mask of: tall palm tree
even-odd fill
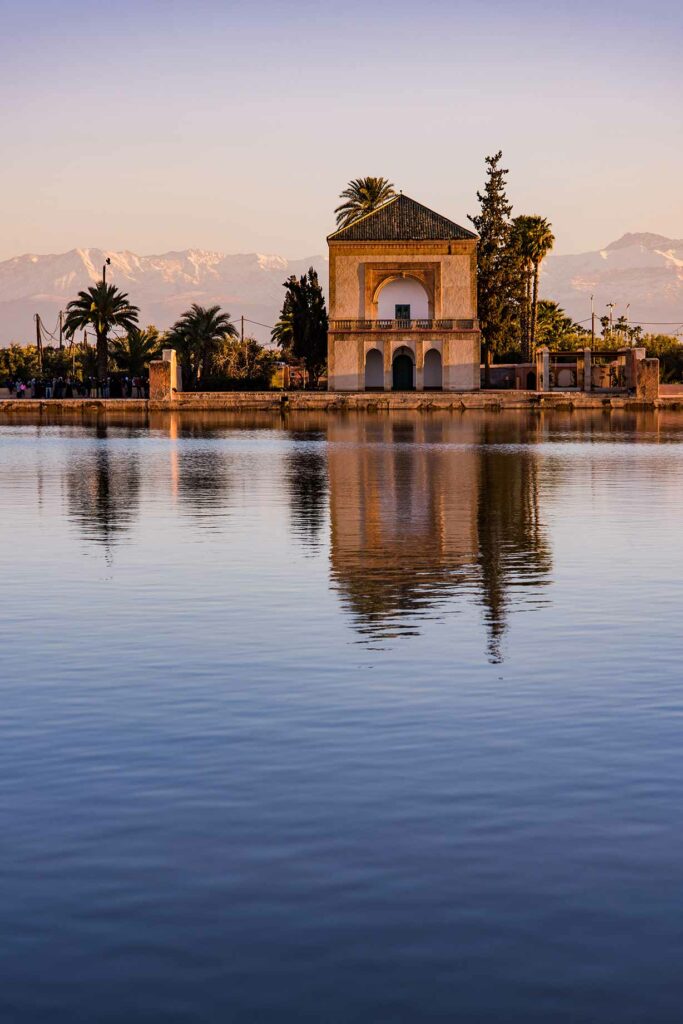
[[[360,217],[373,211],[396,195],[395,186],[384,177],[364,177],[351,180],[347,187],[339,196],[346,201],[335,209],[336,219],[338,228],[346,227]]]
[[[531,353],[535,352],[540,266],[546,255],[552,250],[555,240],[549,221],[545,218],[540,216],[533,216],[532,235],[534,240],[532,261],[533,265],[533,285],[531,315],[531,328],[530,347]]]
[[[77,330],[84,330],[91,325],[96,333],[97,373],[100,380],[105,380],[108,372],[108,336],[111,328],[118,327],[130,332],[137,328],[139,309],[130,303],[128,295],[122,292],[114,285],[107,285],[103,280],[83,291],[79,291],[78,298],[68,303],[63,327],[67,337],[72,338]]]
[[[159,332],[156,327],[151,325],[146,328],[129,331],[126,336],[113,339],[110,344],[110,356],[118,369],[132,377],[144,375],[148,369],[150,362],[158,357],[161,350],[162,340]]]
[[[219,305],[206,308],[193,303],[191,308],[185,312],[173,326],[166,338],[166,344],[177,350],[184,378],[195,390],[200,379],[211,374],[224,342],[228,339],[237,337],[237,330],[231,321],[230,314],[222,311]]]
[[[525,303],[525,312],[523,320],[523,358],[527,360],[532,358],[535,350],[538,303],[538,292],[541,262],[553,247],[555,239],[547,219],[538,215],[521,215],[513,220],[512,239],[521,261],[524,273]]]

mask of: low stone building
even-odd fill
[[[356,391],[427,390],[470,391],[480,388],[480,337],[477,316],[477,235],[402,194],[329,236],[329,291],[328,388],[333,391]]]

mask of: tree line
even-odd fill
[[[267,349],[252,338],[239,339],[233,318],[218,306],[191,305],[164,335],[152,326],[140,328],[139,310],[117,286],[101,281],[81,292],[67,307],[63,330],[70,341],[71,367],[62,349],[43,349],[43,369],[46,374],[60,375],[75,371],[104,380],[112,369],[133,376],[143,375],[164,347],[176,349],[186,389],[212,390],[233,387],[268,387],[278,359],[302,367],[309,387],[316,387],[326,370],[328,319],[323,290],[313,266],[304,275],[289,277],[283,284],[285,294],[278,320],[271,333],[272,349]],[[493,361],[530,361],[538,344],[556,348],[584,347],[591,333],[571,320],[556,302],[539,298],[540,269],[555,240],[548,218],[538,214],[512,215],[513,207],[507,195],[507,169],[501,166],[502,151],[485,158],[486,177],[483,189],[477,192],[479,211],[468,217],[478,235],[478,309],[486,380]],[[622,317],[612,324],[603,316],[601,347],[619,347],[628,343],[644,343],[650,355],[659,355],[664,380],[681,374],[678,340],[664,336],[645,335]],[[395,185],[385,177],[354,178],[340,194],[341,203],[335,210],[337,228],[343,228],[397,196]],[[36,347],[0,349],[0,377],[31,377],[39,375],[39,357]],[[95,350],[74,345],[77,333],[90,330],[95,336]]]

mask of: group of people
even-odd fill
[[[19,379],[8,382],[10,394],[18,398],[35,398],[58,399],[83,398],[149,398],[149,379],[138,376],[130,377],[118,374],[109,377],[102,381],[92,377],[81,380],[74,377],[40,378],[33,378],[25,382]]]

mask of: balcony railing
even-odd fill
[[[331,332],[354,331],[457,331],[471,331],[476,329],[476,321],[472,319],[448,319],[414,319],[408,320],[398,319],[335,319],[330,321],[329,325]]]

